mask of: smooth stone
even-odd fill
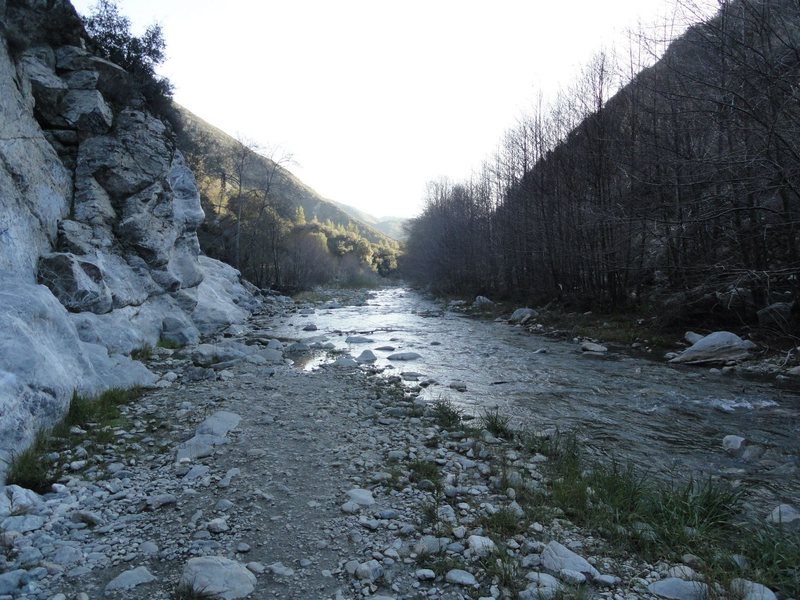
[[[595,343],[586,341],[581,344],[581,349],[583,352],[587,352],[604,353],[608,351],[608,348],[602,345]]]
[[[402,352],[398,353],[395,353],[388,356],[388,360],[401,361],[408,361],[415,360],[421,358],[421,355],[415,352]]]
[[[383,572],[383,568],[377,560],[372,559],[358,565],[355,572],[356,578],[373,582],[382,576]]]
[[[703,600],[706,598],[708,591],[707,585],[699,582],[690,582],[676,578],[668,578],[649,584],[647,589],[652,593],[660,597],[670,600]]]
[[[468,537],[467,543],[470,549],[479,556],[485,556],[496,549],[496,545],[490,538],[476,535],[472,535]]]
[[[290,568],[285,566],[281,562],[277,562],[268,566],[267,569],[271,571],[275,576],[282,577],[290,577],[294,575],[294,570]]]
[[[220,556],[205,556],[190,559],[184,567],[181,582],[196,594],[205,594],[215,596],[227,600],[234,600],[245,597],[255,590],[256,579],[252,572],[240,563]]]
[[[445,578],[447,582],[464,586],[473,586],[477,585],[477,581],[474,575],[466,571],[459,569],[451,569],[447,573]]]
[[[734,597],[741,600],[777,600],[775,593],[764,585],[748,580],[740,578],[734,578],[730,584],[730,589]]]
[[[370,506],[376,504],[371,491],[364,489],[356,488],[348,491],[347,494],[351,501],[361,506]]]
[[[415,571],[415,577],[419,580],[423,581],[434,580],[436,576],[435,571],[428,569],[419,569]]]
[[[767,518],[768,521],[772,523],[777,523],[788,524],[798,520],[800,520],[800,512],[794,506],[787,504],[779,504],[770,514]]]
[[[564,569],[579,572],[589,577],[594,578],[599,576],[599,572],[582,557],[575,553],[556,541],[551,541],[547,545],[542,553],[542,566],[549,571],[557,573]]]
[[[122,573],[108,583],[105,588],[106,592],[118,590],[128,590],[140,585],[149,583],[157,579],[144,566],[140,566]]]

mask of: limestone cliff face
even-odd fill
[[[196,343],[201,336],[242,320],[258,303],[231,267],[200,255],[196,229],[204,219],[195,182],[164,123],[148,113],[140,99],[120,96],[128,76],[123,69],[85,50],[84,33],[72,6],[65,0],[14,0],[0,4],[0,289],[0,460],[23,448],[37,428],[50,424],[62,414],[74,389],[88,394],[109,387],[153,384],[154,376],[142,365],[126,356],[133,350],[165,339],[184,344]]]

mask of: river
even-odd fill
[[[406,288],[389,288],[375,291],[366,305],[329,309],[317,307],[314,315],[290,314],[275,324],[275,335],[284,339],[331,342],[338,350],[349,350],[354,357],[369,348],[379,357],[375,364],[389,375],[413,371],[438,382],[421,392],[428,398],[446,397],[467,412],[477,415],[496,408],[511,419],[512,426],[541,430],[554,427],[575,431],[594,453],[632,462],[655,475],[712,475],[747,482],[751,505],[770,508],[779,502],[798,503],[800,486],[800,390],[735,375],[715,374],[704,368],[668,365],[663,359],[648,360],[615,352],[613,347],[606,357],[581,353],[578,344],[535,335],[505,323],[469,318]],[[723,450],[722,438],[730,433],[747,438],[746,456],[732,457]],[[392,363],[385,358],[393,352],[376,348],[391,346],[398,352],[416,352],[422,356],[414,361]],[[308,370],[334,359],[321,351],[303,365]],[[348,345],[348,335],[363,335],[372,342]],[[454,380],[467,385],[462,393],[448,387]],[[319,329],[310,333],[302,329],[311,322]]]

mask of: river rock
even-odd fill
[[[495,550],[496,546],[492,539],[483,536],[471,535],[467,541],[469,547],[473,552],[479,556],[485,556]]]
[[[708,586],[704,583],[691,581],[687,581],[677,578],[667,578],[648,585],[648,590],[657,596],[671,600],[705,600],[708,592]]]
[[[494,306],[494,302],[488,298],[484,296],[478,295],[475,299],[472,304],[472,308],[482,310],[490,308]]]
[[[348,336],[345,340],[346,343],[351,344],[360,344],[373,343],[374,341],[373,339],[363,336]]]
[[[421,355],[415,352],[402,352],[398,353],[394,353],[387,356],[388,360],[399,361],[408,361],[415,360],[421,358]]]
[[[718,331],[703,337],[670,361],[670,363],[682,364],[716,364],[742,360],[748,358],[751,350],[755,348],[755,344],[748,340],[743,340],[734,333],[723,331]]]
[[[204,420],[197,428],[197,434],[205,434],[222,437],[237,426],[241,420],[240,415],[227,411],[218,411]]]
[[[359,564],[355,572],[356,578],[372,582],[380,578],[383,573],[383,569],[380,563],[376,560],[372,559],[363,563]]]
[[[342,368],[354,368],[359,366],[359,363],[351,357],[342,356],[338,358],[332,363],[331,363],[333,367]]]
[[[23,569],[19,569],[0,574],[0,595],[8,595],[10,597],[20,591],[22,587],[26,585],[30,581],[30,577],[27,571]]]
[[[608,351],[608,348],[602,345],[587,341],[581,342],[581,350],[584,352],[600,353],[604,353]]]
[[[201,595],[208,595],[226,600],[233,600],[245,597],[255,591],[256,577],[241,563],[219,556],[206,556],[190,559],[185,566],[181,579],[181,583],[194,593]]]
[[[105,592],[110,592],[120,590],[129,590],[137,586],[155,581],[156,579],[145,566],[140,566],[122,573],[108,583],[105,587]]]
[[[355,360],[359,363],[365,364],[366,363],[374,363],[377,359],[376,355],[370,350],[364,350]]]
[[[458,569],[452,569],[446,573],[445,580],[449,583],[465,586],[473,586],[477,585],[477,581],[474,575],[464,570]]]
[[[347,491],[347,495],[351,501],[361,506],[372,506],[375,502],[372,493],[368,490],[358,488]]]
[[[529,320],[538,316],[538,312],[533,309],[529,308],[519,308],[514,311],[509,319],[510,323],[518,323],[523,324]]]
[[[722,443],[723,449],[730,454],[735,454],[739,452],[742,448],[746,441],[744,437],[736,435],[727,435],[723,438]]]
[[[582,557],[575,553],[556,541],[552,541],[547,544],[541,556],[542,566],[549,571],[554,573],[558,573],[564,569],[579,572],[591,578],[599,576],[599,572]]]
[[[791,326],[792,312],[794,309],[794,302],[789,303],[785,302],[778,302],[770,305],[758,311],[757,315],[759,326],[764,327],[771,327],[776,328],[781,331],[787,331]]]
[[[779,504],[770,514],[767,518],[767,521],[772,523],[791,524],[800,521],[800,512],[794,506],[787,504]]]
[[[748,580],[740,578],[733,578],[730,583],[730,590],[734,597],[741,600],[777,600],[775,593],[764,585]]]
[[[557,579],[549,574],[537,572],[531,572],[526,576],[531,582],[519,595],[519,600],[551,600],[563,587]]]

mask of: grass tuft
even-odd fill
[[[483,427],[490,432],[493,436],[509,440],[513,439],[514,433],[510,426],[510,421],[509,417],[500,414],[498,408],[493,412],[486,411],[482,416],[481,420]]]
[[[48,492],[54,480],[48,476],[49,466],[46,456],[48,449],[46,432],[38,432],[33,444],[27,449],[19,453],[12,454],[6,477],[6,485],[15,484],[39,493]]]
[[[174,341],[166,339],[160,339],[157,343],[157,347],[165,349],[176,350],[180,349],[184,347],[184,345]]]
[[[132,359],[140,361],[146,361],[151,359],[153,354],[153,349],[150,345],[146,345],[139,348],[133,350],[130,355]]]
[[[433,403],[433,416],[436,424],[445,429],[452,429],[457,427],[461,424],[462,418],[461,412],[446,398],[441,398]]]
[[[520,530],[520,520],[516,514],[510,508],[502,508],[492,514],[482,518],[482,524],[489,534],[493,534],[505,538],[512,536]]]
[[[415,460],[408,464],[410,472],[409,479],[413,482],[418,482],[424,480],[429,480],[435,485],[439,485],[441,478],[441,473],[439,468],[434,462],[419,460]]]

